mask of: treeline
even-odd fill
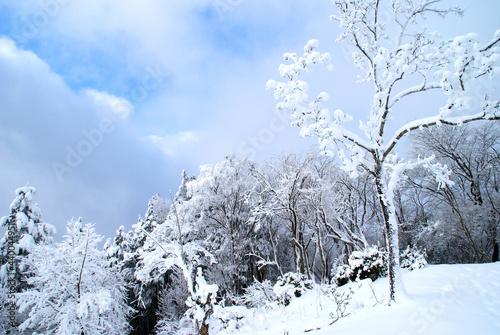
[[[34,189],[19,189],[10,214],[2,219],[2,225],[16,224],[19,229],[16,236],[18,265],[16,277],[18,306],[17,321],[24,332],[101,334],[171,334],[183,328],[182,322],[193,321],[199,333],[206,333],[206,319],[212,302],[227,306],[242,304],[245,292],[253,283],[275,282],[289,272],[299,273],[312,280],[329,283],[339,267],[346,263],[352,253],[376,245],[384,249],[386,239],[379,201],[372,176],[363,172],[353,179],[341,170],[336,160],[314,151],[303,155],[291,154],[260,164],[230,156],[218,164],[200,167],[199,175],[190,176],[184,171],[178,193],[167,198],[156,195],[151,198],[145,215],[128,232],[121,226],[114,238],[108,240],[102,249],[97,246],[102,238],[93,233],[92,225],[83,225],[81,220],[70,222],[64,242],[55,245],[51,240],[52,227],[43,222],[31,200]],[[443,185],[424,169],[409,171],[395,195],[397,217],[400,228],[400,250],[410,246],[426,250],[428,263],[474,263],[498,261],[500,206],[499,180],[500,152],[498,123],[453,128],[446,126],[421,130],[411,137],[409,155],[413,157],[434,155],[436,160],[449,167],[453,184]],[[7,289],[8,242],[13,240],[7,235],[0,241],[3,288]]]

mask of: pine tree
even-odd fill
[[[15,267],[15,274],[11,271],[11,279],[15,279],[16,287],[16,291],[19,292],[27,288],[26,279],[23,273],[27,270],[25,267],[20,266],[20,261],[30,253],[34,245],[45,243],[49,244],[54,242],[52,236],[55,235],[55,227],[50,224],[46,223],[42,220],[42,214],[38,206],[32,201],[36,193],[35,187],[25,187],[19,188],[15,191],[16,197],[10,206],[10,214],[1,218],[0,225],[7,228],[5,235],[0,241],[0,281],[3,286],[7,285],[7,281],[9,277],[9,258],[8,251],[9,245],[14,245]]]

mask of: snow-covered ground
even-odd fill
[[[404,271],[403,275],[407,296],[391,306],[387,306],[384,302],[388,289],[387,277],[373,282],[369,279],[340,287],[339,293],[353,287],[354,293],[346,310],[349,315],[330,325],[332,321],[330,314],[336,310],[335,305],[332,300],[322,293],[319,286],[299,298],[294,299],[288,307],[276,306],[248,311],[247,317],[238,322],[240,326],[238,330],[220,332],[220,334],[304,334],[366,334],[373,335],[380,334],[387,335],[440,334],[495,335],[500,334],[500,262],[487,264],[473,265],[433,265],[410,272]]]

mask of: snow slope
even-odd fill
[[[386,278],[380,279],[372,283],[369,279],[341,287],[342,291],[352,287],[355,292],[345,312],[351,314],[331,325],[330,312],[335,312],[335,303],[323,294],[319,286],[300,298],[294,299],[288,307],[274,305],[266,308],[249,310],[246,317],[239,322],[239,329],[223,331],[219,334],[322,334],[348,335],[354,334],[385,335],[442,334],[493,335],[500,334],[500,262],[495,263],[468,265],[433,265],[410,272],[403,272],[403,278],[408,295],[392,306],[387,306],[383,301],[388,292],[388,283]]]

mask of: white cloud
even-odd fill
[[[158,192],[166,192],[168,183],[177,184],[181,168],[157,153],[149,143],[142,143],[130,122],[117,122],[109,125],[113,131],[103,131],[102,122],[109,118],[102,115],[104,109],[119,115],[127,115],[127,111],[116,106],[124,102],[118,97],[94,90],[77,93],[73,91],[59,74],[55,73],[45,61],[31,51],[23,50],[8,38],[0,37],[0,113],[2,117],[0,128],[0,216],[8,214],[9,206],[13,199],[14,190],[29,183],[39,189],[36,200],[43,212],[43,219],[57,227],[59,237],[64,234],[66,220],[81,216],[88,222],[96,222],[99,232],[111,237],[120,223],[129,226],[135,222],[137,215],[145,211],[148,198]],[[53,167],[57,162],[58,170]],[[116,208],[125,208],[117,212]]]
[[[98,91],[93,89],[85,89],[84,93],[92,99],[98,107],[103,107],[114,115],[118,116],[120,119],[125,120],[129,118],[132,114],[134,110],[133,106],[127,99],[110,94],[102,91]]]
[[[182,152],[188,147],[193,144],[197,141],[199,137],[197,133],[193,131],[182,131],[178,133],[173,135],[160,136],[154,135],[150,135],[145,138],[152,143],[163,152],[166,156],[174,156],[180,152]]]

